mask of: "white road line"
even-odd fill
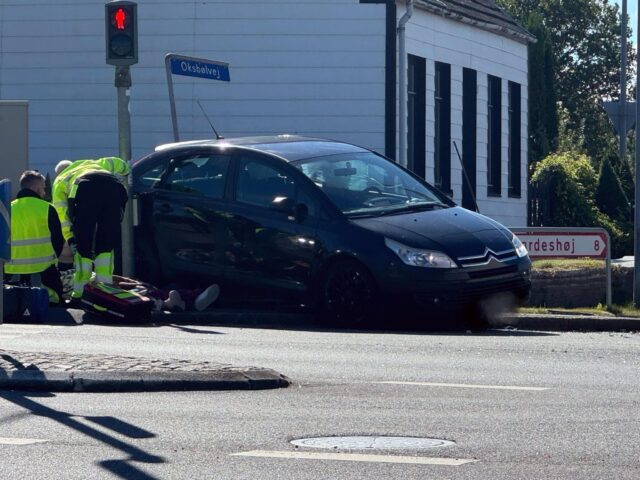
[[[378,384],[408,385],[419,386],[442,387],[461,388],[484,389],[512,390],[529,391],[544,391],[550,389],[547,387],[533,387],[513,386],[491,385],[458,384],[448,383],[420,382],[390,381],[372,382]]]
[[[264,451],[259,450],[230,454],[233,456],[268,458],[318,460],[362,462],[387,463],[433,465],[456,466],[478,461],[473,459],[440,458],[428,457],[401,456],[387,455],[356,454],[338,453],[301,452],[285,451]]]
[[[41,439],[16,438],[0,437],[0,445],[27,445],[39,443],[47,442],[47,440]]]

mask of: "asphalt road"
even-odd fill
[[[386,332],[342,332],[295,329],[236,328],[200,325],[170,325],[134,328],[87,325],[77,327],[0,325],[0,346],[9,350],[96,353],[212,361],[272,368],[290,377],[295,384],[287,389],[252,392],[202,392],[131,394],[70,394],[42,395],[0,392],[0,471],[5,479],[121,478],[128,479],[363,479],[367,478],[414,479],[635,479],[640,478],[640,430],[639,411],[640,333],[552,333],[516,331],[489,331],[482,334]],[[288,441],[299,438],[338,435],[411,436],[450,440],[456,444],[427,450],[325,450],[293,447]],[[469,463],[453,465],[455,458]]]

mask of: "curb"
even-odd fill
[[[632,317],[620,317],[589,315],[557,314],[550,313],[546,314],[507,314],[491,323],[491,327],[499,328],[510,327],[521,329],[552,331],[640,331],[640,318]],[[305,313],[279,312],[264,312],[253,310],[209,310],[200,312],[160,313],[153,315],[152,321],[160,323],[208,321],[221,326],[283,326],[286,322],[291,322],[298,326],[308,326],[323,327],[315,322],[313,314]]]
[[[53,372],[26,369],[8,372],[0,372],[0,390],[19,390],[57,392],[94,392],[98,393],[119,392],[127,392],[192,391],[241,390],[257,390],[287,388],[291,382],[287,377],[271,369],[253,369],[249,371],[205,372],[184,372],[178,373],[156,372],[143,372],[139,373],[129,372]]]
[[[516,314],[505,316],[497,321],[493,326],[502,327],[512,327],[520,329],[540,330],[549,331],[593,331],[597,332],[610,331],[640,331],[640,318],[628,317],[618,317],[586,315],[544,314]]]

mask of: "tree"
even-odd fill
[[[595,194],[595,198],[596,204],[599,210],[613,219],[622,222],[628,222],[631,218],[631,206],[618,177],[612,166],[611,161],[617,161],[617,157],[612,158],[607,158],[603,161]]]
[[[525,26],[531,12],[537,12],[548,33],[555,59],[554,67],[555,89],[558,100],[567,111],[567,125],[569,130],[583,129],[586,133],[583,146],[592,158],[601,158],[608,153],[607,144],[615,141],[613,130],[602,109],[601,103],[604,98],[618,98],[619,86],[620,40],[621,16],[618,6],[606,0],[499,0],[497,1]],[[629,81],[635,74],[634,66],[635,50],[630,47],[628,53],[627,91],[631,93]],[[631,37],[631,29],[626,36]]]
[[[525,26],[539,41],[529,46],[529,123],[532,134],[529,140],[529,165],[534,164],[556,149],[558,136],[558,116],[556,106],[556,99],[554,73],[554,62],[551,42],[547,31],[543,24],[541,16],[536,12],[531,12],[526,19]]]

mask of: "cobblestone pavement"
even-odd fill
[[[0,389],[15,389],[57,391],[94,391],[98,392],[119,391],[142,391],[258,389],[287,387],[290,381],[283,375],[273,370],[259,367],[239,367],[228,364],[172,359],[153,359],[108,355],[80,355],[61,353],[41,353],[8,351],[0,349]]]
[[[106,355],[77,355],[61,353],[46,353],[16,352],[0,350],[0,369],[6,372],[25,369],[36,369],[42,371],[70,372],[75,371],[99,371],[106,372],[111,371],[134,372],[170,372],[175,371],[194,372],[247,370],[227,364],[208,362],[197,362],[185,360],[162,360],[120,356]],[[252,370],[257,367],[247,367]]]

